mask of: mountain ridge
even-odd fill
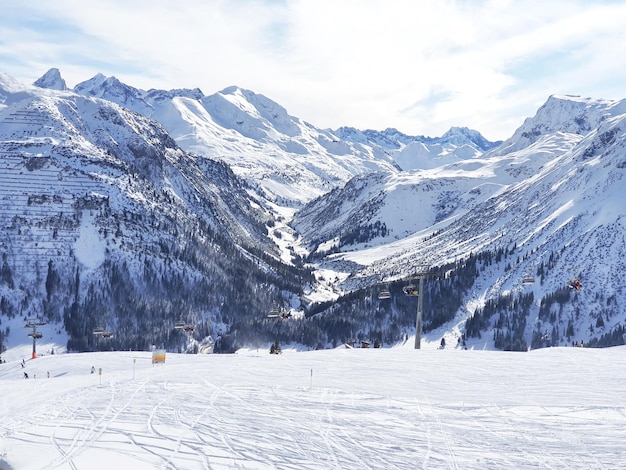
[[[142,91],[119,82],[115,77],[105,77],[100,74],[73,87],[75,92],[104,98],[154,118],[161,122],[184,149],[202,155],[225,160],[237,174],[279,203],[297,207],[357,175],[374,171],[392,171],[400,169],[399,160],[406,169],[425,163],[409,150],[396,157],[390,147],[382,145],[371,136],[364,142],[351,138],[340,130],[320,129],[288,114],[286,109],[262,95],[232,85],[212,95],[204,95],[199,89],[170,91],[158,90]],[[454,154],[457,147],[462,149],[456,153],[463,158],[471,158],[494,146],[475,131],[452,128],[444,137],[428,139],[397,134],[396,139],[400,153],[406,142],[418,141],[425,142],[429,156],[440,154],[445,147],[446,153]],[[224,146],[224,141],[233,143]]]

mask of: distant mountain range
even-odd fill
[[[505,142],[489,142],[476,131],[456,126],[441,137],[407,136],[395,130],[319,129],[297,118],[266,97],[233,86],[207,97],[198,89],[142,91],[100,74],[69,90],[57,69],[52,69],[31,86],[0,73],[0,209],[3,216],[0,320],[40,314],[66,328],[72,349],[100,348],[89,332],[102,322],[117,332],[110,346],[125,348],[161,343],[170,348],[191,348],[209,334],[217,338],[216,351],[229,351],[243,345],[268,344],[276,339],[306,347],[327,347],[359,338],[391,344],[415,333],[415,303],[402,295],[402,286],[415,281],[416,271],[430,265],[424,298],[424,331],[432,337],[485,335],[485,348],[517,349],[569,344],[575,337],[595,346],[623,342],[625,296],[619,274],[625,269],[624,195],[626,102],[554,95]],[[265,317],[277,306],[306,314],[304,319],[278,323]],[[192,338],[173,334],[173,324],[182,317],[199,325]],[[579,276],[584,288],[570,291],[566,281]],[[381,289],[391,291],[392,299],[376,299]]]
[[[223,160],[231,166],[234,172],[262,190],[267,197],[288,205],[301,205],[358,175],[378,171],[393,171],[420,168],[424,165],[474,157],[499,144],[487,141],[478,132],[463,128],[453,128],[441,138],[411,137],[390,128],[383,132],[358,130],[344,127],[335,131],[319,129],[289,114],[283,107],[263,96],[237,87],[230,87],[207,97],[199,89],[157,90],[143,91],[122,83],[116,78],[98,74],[92,78],[75,86],[73,90],[77,94],[105,99],[159,121],[183,149],[200,155]],[[60,90],[67,89],[58,69],[52,69],[35,83],[45,88]]]

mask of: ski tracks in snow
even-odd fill
[[[365,469],[404,468],[420,456],[421,449],[414,444],[420,433],[412,405],[407,411],[406,405],[382,396],[344,392],[331,388],[311,389],[292,389],[274,386],[264,390],[239,384],[216,384],[206,380],[209,410],[204,420],[198,423],[198,431],[211,444],[204,449],[210,468],[230,468],[239,467],[295,469],[327,469],[361,468]],[[406,419],[411,419],[415,422],[407,426]],[[386,412],[379,411],[382,405]]]
[[[54,418],[48,420],[57,424],[50,435],[50,440],[61,455],[50,463],[50,468],[60,468],[66,462],[72,470],[81,468],[74,463],[74,458],[87,448],[106,445],[106,440],[102,437],[107,433],[114,435],[118,433],[117,429],[109,429],[112,425],[116,427],[118,422],[123,421],[119,418],[129,407],[134,406],[134,400],[145,388],[145,382],[138,383],[130,395],[126,395],[126,386],[121,390],[117,383],[113,382],[107,385],[98,387],[99,391],[104,391],[103,396],[108,396],[107,404],[101,409],[91,409],[83,405],[83,401],[75,397],[63,396],[61,400],[63,405]],[[82,392],[86,394],[93,393],[93,388]],[[67,433],[68,429],[74,432]]]
[[[85,468],[220,470],[239,468],[294,470],[360,468],[366,469],[409,468],[437,469],[564,468],[607,470],[625,460],[626,418],[620,349],[609,352],[570,349],[519,355],[464,351],[421,351],[410,355],[402,351],[337,351],[276,357],[189,357],[173,355],[167,367],[152,366],[146,353],[135,378],[133,355],[110,354],[79,355],[54,358],[47,363],[64,372],[49,379],[9,379],[19,368],[0,380],[0,455],[16,469],[77,470]],[[97,375],[89,374],[90,365],[100,359],[108,373],[102,386]]]

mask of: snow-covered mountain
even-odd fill
[[[560,132],[583,136],[595,131],[606,119],[626,113],[626,102],[622,100],[618,101],[587,98],[571,95],[565,95],[561,96],[553,95],[538,110],[534,118],[527,118],[523,124],[515,132],[512,137],[508,139],[499,147],[493,151],[493,155],[504,155],[511,152],[528,147],[544,136]]]
[[[42,88],[57,90],[68,90],[65,80],[61,76],[59,69],[55,68],[52,68],[36,81],[34,83],[35,86]]]
[[[187,90],[140,90],[122,83],[117,78],[98,75],[75,86],[74,91],[80,94],[101,97],[160,121],[181,147],[196,154],[226,161],[236,173],[271,199],[283,205],[298,206],[346,182],[354,176],[380,171],[430,167],[448,161],[474,157],[493,147],[494,143],[487,141],[478,133],[465,128],[454,128],[441,138],[410,137],[393,130],[382,133],[345,128],[336,131],[320,129],[289,114],[283,107],[262,95],[233,86],[206,97],[199,89]]]
[[[360,131],[349,127],[342,127],[336,131],[338,136],[347,141],[356,142],[382,148],[391,155],[402,170],[423,169],[434,168],[445,164],[477,157],[489,150],[501,144],[501,142],[491,142],[487,140],[478,132],[467,128],[453,127],[441,137],[409,136],[400,132],[396,129],[390,128],[382,132],[373,130]]]
[[[253,191],[222,162],[195,157],[182,150],[159,123],[112,102],[71,92],[24,85],[5,75],[0,75],[0,236],[2,317],[40,317],[63,324],[75,349],[93,348],[92,329],[102,325],[115,330],[115,347],[143,347],[154,340],[171,346],[184,342],[184,337],[171,339],[171,329],[177,320],[193,321],[204,335],[214,332],[216,325],[232,323],[240,310],[261,316],[274,302],[298,293],[303,271],[280,262],[281,252],[268,233],[277,220]],[[262,292],[257,292],[259,283],[267,283]]]
[[[330,242],[341,234],[360,233],[367,244],[376,237],[375,245],[390,243],[423,230],[434,230],[461,217],[476,205],[485,201],[513,183],[521,182],[534,175],[546,164],[555,158],[571,150],[580,140],[581,135],[557,133],[543,136],[539,141],[521,150],[503,155],[477,157],[446,164],[428,169],[403,172],[394,174],[384,172],[356,177],[347,184],[310,203],[295,215],[293,223],[309,248],[315,251],[320,246],[328,248]],[[367,236],[367,226],[384,226],[386,230]],[[333,245],[354,245],[354,243],[342,243],[338,242]],[[364,248],[362,244],[350,250]],[[354,204],[342,203],[354,200]]]
[[[483,252],[492,253],[499,261],[488,260],[463,303],[462,311],[471,312],[503,297],[531,294],[534,301],[523,327],[527,339],[536,331],[548,331],[552,343],[563,344],[568,336],[599,337],[625,327],[623,309],[626,302],[619,275],[626,267],[626,253],[624,192],[626,188],[626,101],[617,102],[569,97],[550,97],[534,118],[528,119],[512,138],[479,158],[448,164],[434,169],[394,174],[366,175],[310,203],[295,215],[293,224],[311,250],[331,254],[321,263],[326,270],[349,271],[340,285],[346,291],[409,277],[421,263],[440,266]],[[585,290],[560,301],[558,317],[550,314],[550,297],[566,287],[566,282],[577,275],[581,277]],[[523,285],[522,280],[529,272],[538,279],[533,286]],[[500,329],[490,318],[483,325],[494,331]]]
[[[319,129],[288,114],[283,107],[263,96],[237,87],[230,87],[207,97],[199,90],[140,90],[124,84],[115,78],[99,74],[87,81],[79,84],[73,89],[76,93],[103,98],[158,120],[183,149],[209,158],[225,160],[233,171],[259,190],[268,198],[284,205],[299,205],[347,181],[355,175],[368,171],[381,170],[394,171],[396,166],[392,158],[379,149],[339,140],[331,131]]]
[[[461,337],[487,335],[485,347],[517,349],[567,343],[574,337],[599,345],[623,343],[625,297],[619,284],[625,253],[623,192],[626,167],[625,102],[554,95],[507,140],[495,148],[474,131],[458,127],[440,138],[410,137],[395,131],[321,130],[288,114],[284,108],[262,96],[233,86],[208,97],[199,90],[142,91],[100,74],[68,91],[57,70],[49,72],[31,87],[3,74],[0,86],[3,229],[1,294],[4,317],[43,312],[51,321],[63,321],[74,348],[95,347],[88,337],[96,321],[110,322],[120,333],[118,346],[129,347],[147,340],[180,345],[169,329],[180,316],[193,317],[205,333],[221,334],[222,351],[245,345],[268,344],[276,339],[319,349],[348,340],[395,342],[415,331],[415,304],[401,290],[422,263],[432,266],[424,296],[424,330]],[[277,325],[264,314],[277,303],[305,312],[309,318]],[[584,289],[570,292],[565,282],[580,275]],[[378,300],[375,293],[385,286],[393,298]],[[521,282],[531,276],[535,284]]]

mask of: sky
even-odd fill
[[[49,344],[38,349],[39,357],[31,359],[29,344],[12,347],[3,355],[7,362],[0,364],[0,470],[79,469],[257,469],[477,469],[623,469],[626,433],[626,390],[623,371],[626,347],[596,349],[575,347],[549,348],[522,353],[479,350],[481,345],[471,343],[468,350],[456,349],[450,337],[445,349],[437,350],[438,341],[426,342],[420,351],[410,345],[379,349],[345,349],[299,352],[285,348],[282,355],[269,355],[269,347],[226,355],[184,355],[167,353],[163,364],[152,365],[151,352],[101,352],[66,355],[61,347],[51,356]]]
[[[425,3],[408,0],[184,0],[178,2],[126,0],[59,0],[55,2],[27,1],[2,2],[0,20],[0,71],[30,83],[55,66],[71,88],[101,72],[140,89],[200,88],[207,96],[233,85],[262,94],[286,108],[290,114],[321,128],[351,127],[381,130],[392,127],[410,135],[440,136],[453,126],[462,126],[477,130],[490,140],[506,139],[552,95],[570,94],[608,99],[626,99],[626,0],[433,0]]]

